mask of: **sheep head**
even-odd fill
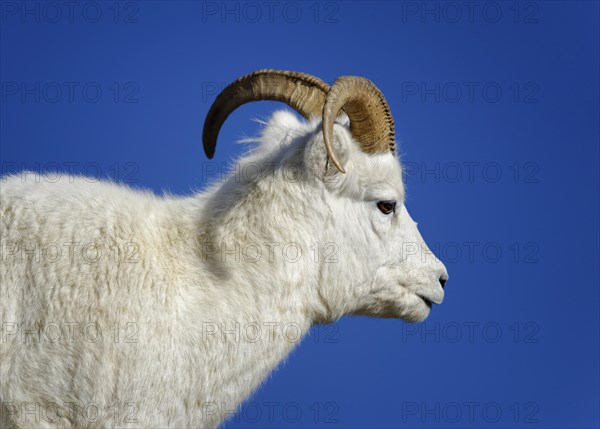
[[[421,321],[427,317],[433,304],[440,304],[444,297],[443,287],[448,277],[447,270],[428,248],[404,205],[404,188],[401,163],[396,156],[394,141],[394,122],[384,96],[374,84],[365,78],[347,76],[339,78],[331,87],[319,79],[303,73],[269,70],[260,70],[236,80],[217,97],[206,118],[203,135],[205,152],[210,159],[213,155],[219,130],[229,114],[243,103],[260,100],[274,100],[286,103],[309,121],[300,121],[290,112],[276,112],[264,129],[260,147],[241,161],[276,166],[274,175],[249,178],[243,183],[226,183],[218,194],[221,205],[214,213],[236,219],[235,200],[258,197],[258,204],[237,204],[238,208],[245,207],[246,211],[230,224],[252,224],[255,234],[303,243],[308,253],[313,243],[330,244],[318,247],[327,254],[311,263],[297,264],[288,270],[295,279],[302,278],[306,284],[299,287],[302,294],[315,297],[319,322],[334,320],[344,314],[395,317],[410,321]]]

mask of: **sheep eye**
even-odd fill
[[[393,212],[395,212],[396,202],[397,201],[379,201],[377,204],[378,209],[384,214],[389,214]]]

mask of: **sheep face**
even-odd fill
[[[292,210],[301,211],[300,225],[293,229],[309,233],[297,237],[309,246],[311,242],[318,243],[322,252],[316,272],[319,299],[324,301],[328,314],[325,319],[334,319],[344,314],[351,314],[398,318],[415,322],[427,318],[433,304],[440,304],[444,297],[443,285],[448,277],[446,268],[429,250],[404,204],[404,187],[400,162],[391,152],[373,155],[364,153],[350,133],[347,120],[343,119],[334,126],[334,143],[336,152],[347,173],[339,173],[327,159],[319,122],[302,123],[290,112],[277,112],[266,127],[262,141],[268,143],[254,153],[259,156],[266,151],[271,162],[278,163],[284,170],[286,165],[301,165],[303,181],[284,181],[277,185],[284,189],[288,199],[286,205],[276,216],[294,218],[284,212]],[[278,223],[274,218],[268,221],[270,225]],[[271,214],[262,213],[267,220]]]

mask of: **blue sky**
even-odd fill
[[[2,174],[27,169],[81,173],[123,181],[133,186],[185,195],[203,186],[244,148],[223,143],[256,133],[258,125],[250,119],[265,116],[281,105],[266,102],[243,106],[224,124],[216,157],[209,163],[203,155],[201,141],[202,122],[218,90],[235,78],[261,67],[309,72],[331,83],[339,75],[360,75],[372,79],[386,95],[394,115],[401,154],[406,167],[407,205],[427,241],[451,272],[445,300],[423,325],[409,325],[399,321],[345,317],[334,325],[318,327],[231,420],[226,428],[283,427],[586,428],[599,427],[599,85],[599,6],[597,2],[312,2],[194,2],[190,1],[80,2],[70,8],[61,2],[0,2],[1,148]]]

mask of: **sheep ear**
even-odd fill
[[[323,135],[320,128],[308,142],[305,152],[305,163],[307,171],[310,175],[323,180],[343,175],[329,159],[324,142]],[[346,169],[350,155],[350,149],[352,137],[349,131],[344,125],[336,124],[334,127],[334,149],[341,164]]]

